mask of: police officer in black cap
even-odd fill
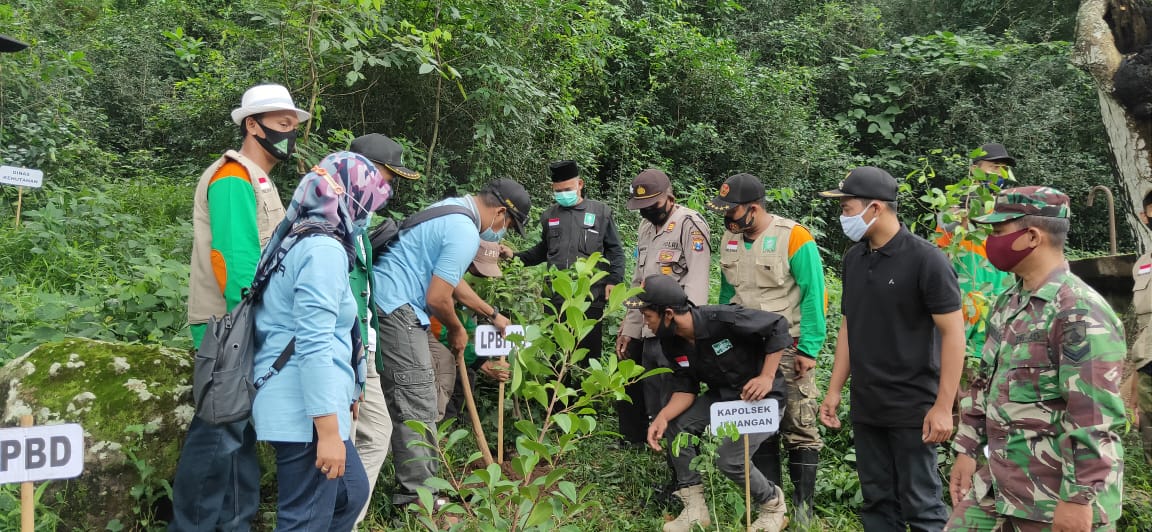
[[[785,385],[783,374],[779,366],[784,350],[793,345],[788,319],[776,313],[742,307],[734,304],[697,307],[690,302],[684,290],[674,277],[659,274],[646,277],[643,284],[644,292],[625,303],[631,308],[641,310],[646,327],[654,331],[674,372],[671,377],[673,396],[651,422],[647,435],[649,446],[661,452],[661,438],[671,441],[681,432],[700,434],[710,422],[710,405],[720,401],[775,399],[783,405]],[[677,490],[674,494],[684,502],[684,510],[677,519],[663,525],[664,532],[687,532],[697,525],[708,528],[710,520],[699,473],[689,466],[697,452],[693,446],[686,446],[669,458],[676,476]],[[759,506],[759,515],[751,530],[779,531],[784,527],[786,507],[783,491],[754,467],[749,470],[753,503]],[[733,481],[743,482],[745,473],[742,442],[726,439],[717,450],[717,467]],[[750,447],[753,451],[774,433],[749,434]],[[706,384],[709,390],[700,396],[701,383]]]
[[[542,235],[540,243],[516,254],[508,246],[501,245],[501,255],[506,258],[516,255],[525,265],[532,266],[545,262],[560,269],[569,268],[577,261],[599,251],[607,262],[600,265],[609,274],[592,288],[594,300],[586,313],[587,317],[597,319],[602,317],[607,296],[612,287],[623,280],[625,267],[624,254],[611,208],[601,202],[583,197],[584,182],[579,175],[577,162],[567,160],[550,163],[550,169],[555,202],[541,214]],[[597,322],[596,326],[578,345],[589,350],[589,358],[599,357],[603,350],[601,323]],[[553,295],[552,306],[558,310],[563,302],[559,295]]]

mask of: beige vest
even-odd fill
[[[255,191],[257,227],[261,248],[268,243],[276,227],[284,217],[285,210],[275,186],[262,169],[250,160],[234,150],[229,150],[203,173],[195,190],[193,220],[193,241],[188,306],[188,320],[190,324],[206,323],[211,316],[222,316],[227,312],[225,300],[212,268],[211,259],[212,240],[207,192],[209,183],[219,168],[231,160],[241,164],[247,172]]]
[[[1152,252],[1139,257],[1133,267],[1132,273],[1134,282],[1133,291],[1133,305],[1136,316],[1136,325],[1138,333],[1131,350],[1129,358],[1137,369],[1152,361],[1152,331],[1149,326],[1152,316]]]
[[[788,252],[791,231],[798,223],[775,215],[768,228],[746,250],[743,236],[726,231],[720,245],[720,266],[727,282],[734,287],[735,294],[731,301],[745,307],[769,311],[783,315],[790,321],[790,334],[798,339],[799,333],[801,292],[790,271]]]

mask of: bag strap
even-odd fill
[[[265,384],[267,380],[276,375],[283,369],[294,352],[296,338],[294,336],[285,347],[281,353],[274,362],[268,372],[255,380],[254,385],[258,390]]]
[[[405,219],[401,224],[398,231],[403,231],[430,220],[451,214],[462,214],[467,216],[475,223],[479,222],[476,216],[468,207],[453,205],[440,205],[423,210],[412,215]]]

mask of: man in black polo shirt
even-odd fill
[[[646,326],[654,332],[674,372],[670,377],[671,398],[651,422],[647,435],[648,444],[656,451],[662,450],[659,440],[666,435],[670,442],[680,433],[700,434],[710,422],[710,408],[713,403],[738,400],[755,401],[768,397],[776,399],[781,406],[785,403],[785,381],[779,366],[783,351],[793,344],[787,319],[778,314],[731,305],[694,306],[677,280],[670,276],[658,274],[645,277],[643,293],[627,302],[629,307],[641,310]],[[701,475],[689,466],[696,455],[695,446],[687,445],[669,458],[677,481],[676,495],[684,502],[684,509],[678,518],[664,525],[663,532],[688,532],[695,524],[707,528],[711,523],[704,499]],[[782,491],[753,466],[749,469],[752,500],[761,509],[751,529],[776,532],[786,524],[786,506]],[[721,472],[737,483],[743,483],[745,476],[743,443],[726,438],[717,450],[717,465]],[[752,453],[776,432],[747,435]],[[701,382],[708,385],[708,391],[698,397]]]
[[[858,243],[845,252],[843,269],[842,318],[828,390],[820,411],[821,421],[830,428],[841,427],[837,412],[846,379],[853,376],[850,411],[857,454],[857,468],[864,500],[861,515],[865,531],[937,531],[943,529],[949,513],[941,500],[941,482],[937,467],[937,444],[949,440],[953,430],[952,408],[963,364],[965,335],[957,278],[946,256],[933,244],[910,233],[899,221],[896,210],[897,182],[888,172],[871,166],[853,169],[837,189],[820,193],[824,197],[840,199],[842,211],[841,222],[845,235]]]

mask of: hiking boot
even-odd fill
[[[697,525],[705,529],[711,524],[709,512],[706,504],[702,484],[682,488],[674,493],[683,503],[684,508],[675,520],[665,523],[663,527],[663,532],[689,532]]]
[[[788,522],[786,514],[787,509],[783,491],[777,485],[775,497],[761,504],[756,521],[752,522],[750,530],[754,532],[778,532],[784,529]]]

